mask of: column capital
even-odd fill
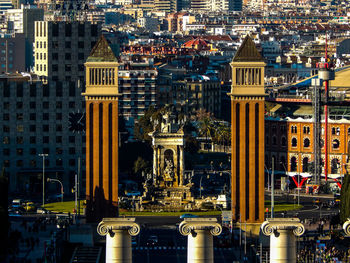
[[[97,228],[98,235],[105,236],[108,234],[112,234],[114,230],[127,230],[130,235],[132,236],[136,236],[140,232],[140,228],[139,224],[135,223],[135,218],[103,218],[101,222],[99,224]]]
[[[292,230],[294,234],[294,235],[299,236],[303,235],[305,231],[305,226],[301,223],[299,218],[269,218],[264,222],[262,223],[261,227],[262,233],[268,236],[272,235],[275,231],[282,230]]]
[[[187,236],[193,232],[197,230],[208,230],[213,236],[217,236],[221,234],[222,229],[221,225],[218,223],[216,218],[185,218],[183,222],[180,223],[179,227],[179,231],[182,235]]]
[[[350,236],[350,218],[348,218],[343,225],[343,229],[346,235],[346,236]]]

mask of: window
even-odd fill
[[[30,87],[30,97],[36,97],[36,86],[32,85]]]
[[[69,103],[69,107],[70,109],[74,109],[75,107],[75,102],[74,101],[70,101]]]
[[[310,134],[310,127],[308,126],[303,126],[303,133],[306,134]]]
[[[56,136],[56,143],[62,143],[62,136]]]
[[[287,143],[286,142],[286,137],[282,136],[284,137],[281,137],[281,146],[285,147]]]
[[[3,144],[9,144],[10,142],[10,138],[7,136],[6,135],[3,139]]]
[[[305,157],[302,162],[302,172],[304,173],[309,172],[309,159],[306,157]]]
[[[62,166],[63,164],[63,163],[62,159],[56,159],[56,166]]]
[[[337,174],[339,173],[339,169],[341,165],[340,164],[339,160],[337,158],[333,158],[335,159],[332,159],[331,164],[331,174]]]
[[[43,139],[43,143],[47,144],[48,142],[49,144],[49,136],[44,136]]]
[[[59,27],[58,23],[53,23],[52,26],[52,36],[57,37],[58,37],[59,33]]]
[[[30,151],[30,155],[36,155],[36,152],[37,154],[36,148],[30,148],[29,153]]]
[[[7,156],[10,155],[10,149],[8,148],[4,148],[3,150],[3,154]]]
[[[297,139],[296,138],[292,138],[292,139],[291,143],[292,147],[297,147]]]
[[[49,120],[49,113],[43,113],[43,120]]]
[[[277,140],[276,136],[273,136],[272,139],[272,145],[277,145]]]
[[[275,133],[277,132],[276,125],[273,125],[272,128],[272,133],[276,134]]]
[[[50,89],[48,87],[44,86],[43,87],[43,96],[45,97],[49,97],[50,95]]]
[[[3,115],[3,119],[4,121],[8,121],[10,119],[10,115],[8,113],[4,113]]]
[[[303,144],[304,148],[306,148],[310,147],[310,140],[307,138],[305,138],[304,141],[304,146]]]
[[[30,120],[35,121],[36,119],[36,114],[34,113],[30,113]]]
[[[8,160],[4,160],[4,167],[10,167],[10,161]]]
[[[50,149],[48,148],[43,148],[43,153],[46,154],[50,154]]]
[[[57,72],[58,70],[58,65],[56,64],[52,64],[52,70],[53,72]]]
[[[78,44],[78,48],[84,48],[84,42],[83,41],[79,41]]]
[[[332,142],[332,145],[333,149],[339,149],[340,143],[338,139],[334,139]]]
[[[30,160],[30,166],[32,167],[36,167],[36,160]]]
[[[22,83],[18,83],[17,86],[17,95],[16,93],[17,97],[23,97],[23,87]]]
[[[65,53],[65,59],[67,60],[71,60],[71,53]]]
[[[61,101],[57,101],[56,104],[56,109],[62,109],[62,102]]]
[[[30,102],[30,109],[36,109],[36,102]]]
[[[72,36],[72,24],[70,23],[65,23],[65,36],[68,37]]]
[[[66,41],[65,44],[65,48],[71,48],[71,42],[70,41]]]
[[[17,137],[16,138],[16,143],[19,144],[23,144],[24,140],[23,141],[23,137],[19,136]]]
[[[75,159],[69,159],[69,166],[75,166]]]
[[[31,129],[29,129],[31,133],[32,132],[36,132],[36,125],[30,125],[30,127],[29,128]]]
[[[17,155],[23,155],[23,148],[17,148],[16,151]]]
[[[43,102],[43,109],[49,109],[49,102]]]
[[[60,124],[56,125],[56,130],[57,132],[61,132],[62,130],[62,126],[63,125]]]
[[[17,102],[16,105],[16,109],[22,109],[23,107],[23,102]]]
[[[63,92],[62,87],[63,86],[58,86],[57,84],[56,89],[56,97],[62,97]]]
[[[82,23],[78,25],[78,36],[80,37],[84,37],[85,35],[85,25]]]
[[[65,67],[65,71],[70,72],[71,70],[71,64],[66,64]]]
[[[23,165],[23,160],[17,160],[16,163],[17,168],[18,167],[22,167]]]
[[[75,136],[69,136],[69,143],[75,143]]]
[[[29,142],[30,140],[30,144],[36,144],[36,137],[35,136],[31,136]]]
[[[84,60],[84,53],[78,53],[78,59],[80,60]]]
[[[17,125],[17,132],[23,132],[24,130],[24,129],[23,125]]]
[[[49,125],[43,125],[43,132],[49,132]]]
[[[297,133],[297,126],[293,125],[292,127],[291,125],[291,133]]]
[[[16,120],[23,120],[23,113],[17,113],[16,116]]]
[[[61,155],[63,152],[62,148],[56,148],[56,154]]]
[[[62,113],[56,113],[56,120],[62,120]]]
[[[69,154],[75,154],[75,148],[71,147],[69,149]]]
[[[285,133],[286,131],[286,126],[285,125],[281,125],[280,127],[280,131],[281,133]]]
[[[10,103],[8,102],[4,102],[3,105],[3,109],[5,110],[9,110],[10,108]]]
[[[289,169],[293,172],[297,171],[297,162],[296,157],[293,156],[290,161],[291,169]]]
[[[58,53],[52,53],[52,60],[58,60]]]

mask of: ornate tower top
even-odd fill
[[[109,44],[106,38],[102,35],[98,41],[93,48],[85,64],[86,70],[86,91],[82,95],[89,99],[93,99],[97,97],[106,97],[110,99],[120,95],[118,89],[118,68],[119,64],[116,55],[116,50],[114,50],[112,45]]]
[[[242,44],[238,50],[230,64],[232,68],[232,86],[230,95],[237,96],[265,96],[264,83],[264,68],[266,65],[261,55],[257,49],[252,39],[247,35]]]

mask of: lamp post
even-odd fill
[[[264,163],[265,170],[267,171],[268,175],[268,182],[267,184],[268,188],[268,192],[270,189],[270,175],[269,171]]]
[[[274,156],[272,156],[272,161],[271,168],[272,166],[271,179],[271,218],[274,218],[274,165],[275,159],[274,161]]]
[[[61,181],[57,179],[47,178],[47,182],[56,182],[60,183],[61,187],[61,202],[63,202],[63,198],[64,192],[63,185]]]
[[[202,197],[201,193],[202,189],[202,182],[203,174],[200,179],[200,199]]]
[[[42,174],[43,182],[42,180],[43,184],[43,192],[42,207],[44,207],[45,203],[45,157],[48,157],[48,154],[46,154],[42,153],[42,154],[37,155],[43,158],[43,176]]]

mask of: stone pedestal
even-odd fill
[[[217,236],[221,233],[222,229],[221,225],[217,223],[216,218],[187,218],[179,225],[179,230],[182,235],[188,236],[187,257],[187,263],[214,263],[213,246],[213,235]]]
[[[348,218],[348,219],[343,225],[343,229],[346,235],[346,236],[350,237],[350,218]]]
[[[272,219],[268,219],[261,225],[261,229],[264,234],[270,236],[270,263],[296,263],[296,236],[301,236],[305,231],[305,229],[298,218],[274,218]]]
[[[106,263],[132,263],[132,257],[131,236],[136,236],[140,231],[140,226],[135,222],[135,218],[105,218],[98,224],[97,231],[99,235],[106,236]]]

